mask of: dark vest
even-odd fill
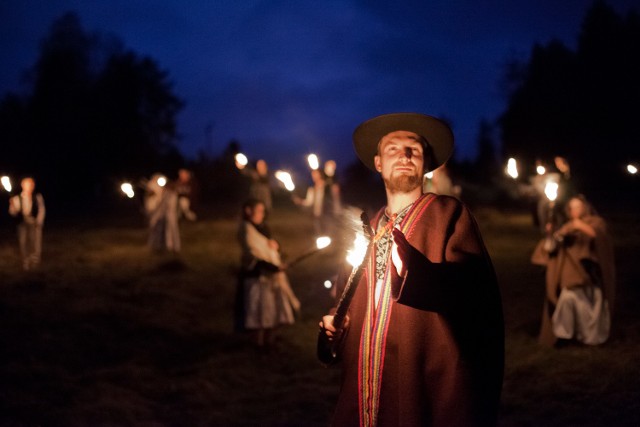
[[[15,217],[18,223],[26,222],[25,221],[26,218],[37,218],[40,208],[41,210],[40,201],[40,194],[35,192],[32,196],[32,201],[31,212],[27,214],[23,212],[23,199],[22,194],[18,195],[20,208],[20,214]]]

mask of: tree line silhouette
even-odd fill
[[[50,31],[41,43],[39,56],[34,66],[26,75],[26,80],[31,89],[24,97],[14,93],[6,94],[0,106],[0,137],[3,141],[3,154],[0,159],[0,169],[17,175],[34,174],[38,181],[38,186],[49,195],[49,199],[67,202],[96,200],[112,191],[115,179],[150,173],[162,165],[181,162],[181,154],[176,150],[177,132],[176,117],[184,102],[175,94],[167,73],[151,58],[141,56],[125,48],[122,42],[116,38],[85,31],[75,13],[69,12],[53,22]]]
[[[232,155],[240,149],[240,142],[230,141],[226,150],[218,158],[202,153],[195,160],[184,159],[178,149],[177,115],[185,104],[175,92],[167,71],[162,69],[154,59],[130,51],[118,37],[85,31],[76,13],[68,12],[54,22],[42,42],[36,64],[24,75],[29,89],[26,94],[6,93],[0,103],[0,138],[2,142],[0,172],[17,175],[34,174],[40,187],[52,200],[86,203],[111,197],[119,180],[126,177],[148,176],[157,170],[174,171],[183,165],[193,169],[202,186],[202,193],[214,198],[238,199],[243,188],[241,180],[233,171]],[[623,164],[640,159],[640,128],[636,124],[640,111],[640,17],[634,9],[622,17],[602,0],[596,0],[585,15],[574,51],[556,40],[533,46],[527,62],[510,62],[504,69],[504,82],[508,102],[504,112],[494,123],[484,119],[479,123],[477,159],[461,163],[452,160],[451,172],[463,180],[489,186],[502,171],[500,165],[506,156],[515,156],[525,165],[533,165],[537,158],[550,163],[554,155],[562,155],[570,161],[578,185],[594,193],[607,193],[612,185],[624,185]],[[344,171],[345,193],[362,197],[362,192],[349,190],[363,184],[370,185],[373,177],[366,171],[352,164]],[[494,127],[498,130],[502,149],[498,152],[493,139]]]
[[[559,155],[567,158],[572,167],[572,174],[579,189],[599,197],[612,193],[618,198],[622,195],[616,191],[622,188],[629,189],[629,176],[623,170],[627,163],[640,161],[640,128],[637,122],[640,115],[640,15],[633,9],[624,17],[618,14],[602,0],[594,2],[586,14],[577,41],[575,51],[554,40],[545,45],[535,44],[527,63],[511,63],[504,72],[508,91],[508,106],[498,121],[504,154],[515,157],[532,167],[537,158],[552,165],[553,156]]]

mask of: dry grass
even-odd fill
[[[318,319],[331,301],[321,282],[333,275],[341,250],[328,251],[303,262],[291,272],[292,285],[303,303],[303,311],[296,324],[283,330],[275,352],[257,355],[246,336],[232,333],[232,312],[238,249],[235,238],[236,219],[222,217],[183,225],[183,253],[178,257],[150,254],[145,245],[146,234],[139,221],[50,227],[45,232],[44,263],[40,271],[27,274],[20,272],[12,230],[5,228],[0,231],[0,426],[326,426],[337,394],[339,371],[320,366],[314,355]],[[636,308],[640,295],[640,268],[636,260],[640,247],[640,237],[632,215],[614,217],[620,276],[619,303],[613,336],[608,344],[597,348],[571,346],[557,350],[540,348],[534,340],[542,302],[542,272],[527,262],[537,236],[526,215],[479,209],[476,213],[498,273],[503,293],[507,333],[507,359],[501,426],[561,426],[640,425],[640,316]],[[296,211],[282,208],[272,217],[271,226],[286,252],[293,255],[305,250],[311,243],[312,229],[309,219]]]

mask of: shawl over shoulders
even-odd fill
[[[474,219],[466,207],[452,196],[422,195],[433,199],[406,233],[406,238],[416,252],[407,265],[408,273],[398,288],[392,290],[391,316],[386,337],[378,426],[405,426],[418,425],[441,426],[487,426],[496,424],[504,365],[504,331],[501,299],[494,270]],[[358,394],[360,341],[367,304],[367,278],[362,279],[348,313],[351,320],[342,342],[343,382],[333,421],[335,426],[358,425]],[[393,270],[387,261],[387,270]]]

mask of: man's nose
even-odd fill
[[[405,157],[410,160],[412,156],[412,151],[410,147],[406,147],[403,151]]]

